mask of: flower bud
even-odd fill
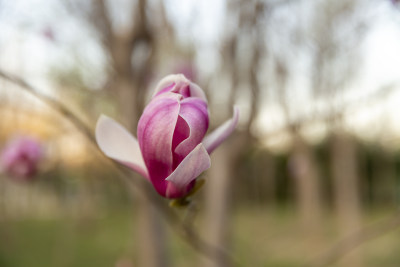
[[[187,195],[196,183],[196,178],[211,165],[209,154],[231,134],[238,122],[238,111],[235,107],[233,118],[226,122],[209,135],[205,137],[209,124],[209,115],[206,97],[201,88],[184,77],[184,75],[169,75],[160,81],[150,102],[146,107],[138,123],[137,139],[120,125],[111,119],[103,115],[99,119],[96,129],[96,139],[101,150],[108,156],[128,166],[149,180],[160,195],[169,198],[181,198]]]

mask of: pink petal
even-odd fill
[[[183,74],[172,74],[174,75],[169,75],[162,79],[158,84],[153,95],[153,98],[163,93],[178,89],[183,88],[183,95],[186,90],[186,86],[189,85],[190,96],[192,97],[196,97],[200,98],[207,103],[207,100],[205,95],[202,89],[196,84],[187,79]],[[188,97],[187,95],[184,97]]]
[[[166,93],[155,98],[148,104],[141,117],[138,124],[138,139],[143,158],[149,172],[150,179],[155,187],[158,188],[158,183],[163,183],[165,179],[173,170],[173,164],[172,145],[174,130],[177,123],[180,106],[179,100],[181,96],[174,93]]]
[[[118,123],[112,119],[104,115],[101,115],[97,123],[95,132],[98,145],[105,155],[131,168],[146,178],[148,178],[148,174],[147,169],[144,163],[138,142],[125,128]]]
[[[177,167],[171,175],[166,178],[166,180],[172,182],[174,186],[174,191],[167,187],[166,197],[176,197],[176,192],[172,192],[180,189],[185,191],[185,187],[198,177],[200,174],[211,166],[210,158],[203,144],[199,143],[195,149],[191,151]]]
[[[174,82],[172,83],[171,84],[166,86],[165,88],[161,88],[153,97],[153,98],[168,92],[171,92],[175,87],[176,83]]]
[[[209,119],[208,115],[207,104],[202,100],[198,98],[188,98],[181,101],[181,106],[179,114],[181,118],[185,121],[189,128],[189,135],[186,139],[179,143],[174,151],[175,152],[175,156],[179,158],[178,164],[187,155],[202,141],[208,129]]]
[[[209,154],[211,154],[214,150],[216,148],[232,133],[236,126],[238,122],[239,116],[239,110],[235,105],[234,109],[234,113],[232,118],[224,123],[216,129],[213,132],[206,136],[203,142]]]
[[[190,92],[192,97],[196,97],[200,98],[207,103],[207,99],[205,94],[203,90],[196,84],[195,83],[191,83],[190,86]]]
[[[165,77],[158,83],[154,92],[153,97],[154,97],[161,94],[162,93],[166,92],[166,88],[170,88],[167,91],[172,89],[178,82],[191,82],[185,78],[182,74],[172,74]]]
[[[175,169],[186,155],[177,155],[175,151],[177,146],[185,140],[190,136],[190,128],[187,122],[179,115],[178,118],[174,132],[172,144],[173,160],[173,169]]]

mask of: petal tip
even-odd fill
[[[164,88],[174,83],[183,82],[190,83],[190,79],[189,81],[183,74],[171,74],[164,77],[164,78],[160,80],[156,87],[152,97],[153,97]]]
[[[230,136],[236,127],[238,123],[239,119],[239,110],[238,106],[235,105],[233,110],[233,114],[232,118],[227,121],[220,126],[207,136],[204,138],[203,142],[209,154],[211,154],[214,150],[217,147],[226,139]]]
[[[233,110],[233,120],[235,124],[234,128],[235,127],[236,129],[236,125],[237,126],[240,114],[240,110],[238,105],[234,105]]]

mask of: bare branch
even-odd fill
[[[12,75],[0,70],[0,77],[19,86],[20,87],[30,94],[39,99],[49,106],[54,109],[69,120],[90,142],[96,145],[96,141],[92,134],[93,130],[88,126],[68,109],[65,105],[50,97],[41,93],[37,90],[31,85],[24,80],[18,77]]]

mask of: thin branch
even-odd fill
[[[399,228],[400,226],[400,212],[397,212],[396,214],[384,220],[374,224],[361,229],[353,234],[346,237],[338,242],[331,248],[312,262],[305,266],[320,267],[328,266],[336,262],[358,247],[365,243],[381,236]]]
[[[183,222],[180,218],[166,203],[164,199],[155,194],[154,189],[147,183],[144,184],[142,179],[133,179],[131,171],[127,168],[104,156],[103,158],[108,160],[108,161],[120,175],[123,181],[136,188],[143,188],[144,192],[142,192],[149,202],[153,204],[161,213],[171,228],[196,251],[209,259],[217,262],[222,257],[227,259],[231,262],[235,262],[237,267],[241,265],[236,261],[231,253],[224,248],[213,245],[204,240],[194,229]],[[97,149],[97,143],[92,133],[94,132],[91,127],[87,125],[81,120],[62,103],[55,99],[42,93],[23,79],[7,73],[0,69],[0,77],[10,82],[19,86],[19,87],[43,102],[61,114],[75,126],[77,130],[81,132],[93,146]],[[143,187],[138,187],[139,183],[143,183]]]
[[[75,115],[63,104],[55,99],[49,96],[45,95],[41,93],[32,86],[22,79],[18,77],[12,75],[0,70],[0,77],[19,86],[20,87],[30,94],[39,99],[52,108],[68,119],[91,143],[96,144],[96,141],[93,135],[93,130]]]

